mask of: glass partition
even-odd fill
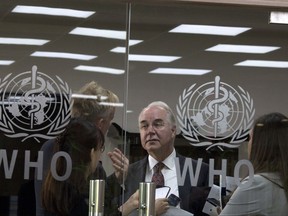
[[[147,164],[146,177],[140,180],[149,180],[149,170],[155,162],[141,160],[148,154],[157,161],[165,159],[171,151],[159,146],[159,142],[166,146],[171,133],[165,132],[166,139],[162,138],[165,126],[170,121],[166,119],[158,126],[159,120],[163,120],[162,112],[156,109],[148,108],[141,113],[138,125],[138,116],[144,107],[154,101],[162,101],[168,104],[174,112],[177,123],[177,133],[174,145],[179,161],[175,160],[175,167],[167,165],[166,169],[172,172],[176,169],[178,188],[171,183],[165,181],[170,187],[175,189],[176,193],[181,199],[180,207],[197,215],[208,214],[215,215],[215,210],[213,201],[205,199],[215,198],[224,206],[227,202],[220,202],[240,184],[240,180],[248,174],[253,176],[254,171],[259,175],[259,168],[253,169],[252,162],[248,160],[248,141],[255,119],[264,114],[272,112],[281,112],[287,116],[288,103],[284,96],[287,89],[287,58],[283,54],[287,48],[285,40],[287,36],[287,25],[273,23],[270,16],[271,12],[288,12],[285,8],[269,8],[195,4],[189,3],[162,4],[153,3],[149,4],[131,4],[131,34],[130,39],[142,41],[130,47],[129,58],[129,80],[127,126],[130,147],[130,162],[138,161],[134,166],[141,168],[141,164]],[[180,155],[195,159],[199,166],[201,161],[208,164],[209,170],[208,184],[202,183],[204,174],[192,167],[193,162],[186,160],[187,164],[182,165]],[[234,210],[226,215],[241,213],[237,206]],[[246,199],[238,202],[249,202],[252,195],[245,195]],[[261,173],[269,170],[262,167]],[[254,207],[244,206],[246,210]],[[281,159],[274,155],[277,159],[281,164]],[[267,196],[273,196],[270,190]],[[280,197],[285,202],[286,197]],[[242,215],[249,215],[248,211]],[[140,176],[140,171],[136,171]]]
[[[1,100],[0,117],[0,133],[0,215],[43,215],[35,209],[41,207],[41,198],[35,197],[34,186],[35,182],[43,182],[47,172],[53,152],[54,145],[48,151],[40,148],[48,139],[53,144],[56,137],[63,133],[72,116],[76,115],[72,113],[71,106],[74,99],[78,100],[78,106],[83,106],[79,112],[83,117],[97,114],[98,110],[86,101],[92,100],[104,103],[116,110],[114,118],[112,114],[107,118],[100,109],[98,117],[90,120],[101,128],[102,132],[106,134],[105,150],[102,154],[102,165],[107,168],[107,175],[112,172],[108,169],[112,166],[105,156],[114,147],[111,139],[123,144],[122,138],[111,129],[108,133],[109,121],[116,122],[119,127],[123,127],[124,102],[126,87],[126,60],[125,53],[116,53],[111,50],[125,48],[126,40],[126,29],[127,9],[125,3],[115,3],[100,1],[14,1],[12,2],[0,2],[0,66],[1,70],[0,83]],[[115,93],[120,101],[111,101],[107,100],[108,93],[100,89],[99,85]],[[88,90],[79,92],[80,88],[93,81],[97,82]],[[69,171],[69,158],[59,155],[60,160],[67,159],[67,166],[66,175]],[[36,193],[40,196],[42,188],[38,186]],[[59,196],[63,197],[64,191],[59,190]],[[84,137],[85,131],[79,131]],[[75,169],[74,162],[71,167]],[[100,124],[103,118],[105,122]],[[63,172],[61,177],[65,178]],[[111,106],[110,102],[114,102]]]

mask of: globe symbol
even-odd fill
[[[187,116],[189,116],[189,123],[193,128],[194,131],[201,136],[210,140],[221,140],[229,137],[237,131],[241,125],[245,116],[245,109],[243,101],[241,95],[231,86],[225,83],[220,82],[220,77],[216,77],[214,82],[209,82],[202,85],[193,91],[190,98],[188,103]]]
[[[50,127],[59,116],[62,113],[58,111],[62,109],[63,103],[62,105],[63,98],[60,87],[55,81],[45,74],[37,71],[37,67],[33,66],[31,71],[20,73],[8,82],[3,92],[4,98],[3,113],[7,119],[10,119],[13,126],[18,128],[23,131],[39,131]]]

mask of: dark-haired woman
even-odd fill
[[[94,172],[102,151],[104,148],[104,137],[101,131],[93,124],[84,120],[75,118],[70,121],[64,133],[57,138],[54,152],[64,152],[68,154],[71,159],[72,164],[67,164],[67,158],[61,157],[58,158],[55,169],[58,176],[62,176],[65,174],[69,167],[72,167],[71,173],[67,179],[63,180],[53,177],[51,170],[49,170],[42,189],[42,203],[44,208],[52,215],[62,216],[71,215],[81,215],[88,215],[88,206],[86,202],[87,194],[87,181],[89,174]]]
[[[67,163],[67,158],[61,156],[57,159],[56,168],[55,168],[57,176],[53,176],[50,168],[42,188],[42,204],[44,208],[48,213],[45,215],[58,216],[84,216],[88,215],[88,203],[89,185],[88,178],[90,174],[94,172],[100,158],[101,154],[104,150],[104,136],[100,129],[94,124],[80,118],[74,118],[69,123],[64,133],[57,138],[54,153],[60,153],[68,155],[71,160],[72,164]],[[138,206],[138,194],[134,194],[129,201],[129,203],[124,204],[122,209],[123,215],[127,215]],[[71,173],[67,179],[57,179],[58,176],[65,176],[70,167]],[[115,215],[119,215],[122,214],[116,209]]]

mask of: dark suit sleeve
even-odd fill
[[[206,197],[205,194],[198,194],[202,191],[201,188],[205,188],[208,187],[209,179],[209,168],[208,164],[204,163],[198,164],[198,160],[196,160],[189,158],[184,157],[178,154],[177,155],[178,159],[179,158],[181,173],[183,172],[183,168],[188,158],[188,162],[192,162],[193,172],[194,172],[192,175],[189,170],[187,172],[185,178],[184,185],[180,186],[179,187],[179,195],[181,199],[180,207],[185,210],[189,212],[194,214],[194,216],[206,216],[206,214],[202,213],[202,210],[206,201]],[[197,182],[192,182],[189,175],[194,176],[195,172],[197,165],[201,165],[200,170]],[[192,185],[196,185],[197,186],[192,186]]]
[[[118,210],[119,205],[120,206],[127,201],[132,194],[136,192],[136,191],[139,187],[139,183],[145,180],[145,173],[147,162],[147,157],[142,160],[141,160],[129,165],[127,176],[127,177],[124,184],[124,188],[120,185],[114,173],[107,178],[106,183],[107,181],[105,192],[105,211],[106,209],[105,215],[112,215],[117,214]]]
[[[91,179],[101,179],[106,181],[107,177],[106,171],[105,170],[102,164],[102,161],[98,161],[100,162],[98,163],[95,171],[91,176]]]
[[[121,206],[121,195],[123,192],[123,190],[116,177],[114,173],[109,176],[108,176],[106,180],[105,193],[105,201],[104,212],[105,216],[119,215],[118,207]]]
[[[207,214],[202,212],[203,209],[207,198],[210,191],[210,187],[208,186],[209,182],[209,165],[205,163],[202,163],[199,178],[197,184],[197,186],[192,186],[190,190],[189,205],[190,209],[188,210],[194,214],[194,216],[208,216]]]
[[[205,163],[202,163],[201,168],[200,176],[199,177],[197,186],[205,187],[209,185],[209,165]]]

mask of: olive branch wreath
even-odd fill
[[[2,106],[0,106],[0,130],[6,133],[14,133],[13,127],[12,126],[10,122],[8,121],[7,120],[4,115],[2,112]],[[3,78],[3,80],[0,79],[0,92],[2,104],[3,104],[4,100],[4,94],[2,94],[3,88],[7,83],[8,78],[10,77],[12,73],[11,73],[7,75]],[[4,118],[2,117],[4,116]]]
[[[221,142],[214,143],[206,141],[201,143],[197,134],[193,128],[187,116],[187,104],[189,100],[194,88],[196,84],[194,84],[188,88],[188,90],[184,89],[183,93],[179,97],[179,102],[176,107],[177,111],[177,118],[180,128],[183,137],[189,141],[191,145],[196,146],[209,146],[207,150],[215,146],[223,146],[233,148],[237,147],[241,144],[237,144],[246,140],[247,136],[252,125],[254,121],[253,118],[255,114],[255,110],[253,107],[253,101],[248,92],[239,86],[237,87],[242,91],[241,96],[243,97],[245,106],[247,108],[245,111],[245,118],[242,125],[233,135],[231,139],[230,144]]]
[[[64,131],[69,121],[71,114],[71,98],[72,92],[67,83],[63,81],[60,77],[56,76],[56,77],[60,83],[59,85],[64,94],[62,94],[64,99],[64,109],[62,109],[61,114],[54,123],[50,126],[49,130],[46,135],[42,134],[37,134],[19,133],[15,133],[14,129],[12,125],[6,118],[3,112],[3,106],[0,106],[0,130],[4,132],[6,137],[15,138],[25,137],[21,140],[22,142],[29,138],[33,138],[37,141],[40,142],[37,138],[49,139],[53,138]],[[0,98],[3,103],[4,101],[4,94],[2,94],[3,90],[3,88],[7,83],[8,78],[10,77],[12,73],[10,73],[1,80],[0,78],[0,95],[2,95]]]

